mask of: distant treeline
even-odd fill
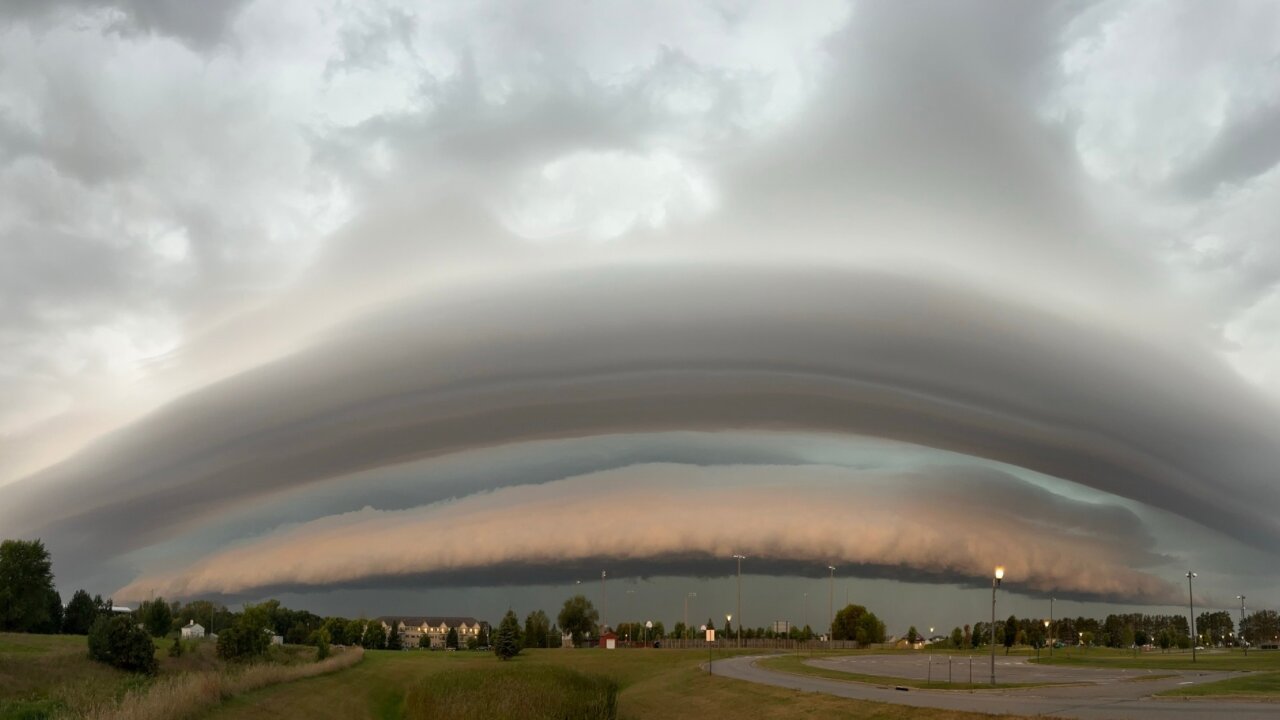
[[[1121,648],[1137,646],[1157,646],[1163,649],[1191,647],[1191,634],[1187,615],[1153,615],[1141,613],[1107,615],[1102,621],[1092,618],[1055,618],[1047,628],[1043,618],[1019,618],[1012,616],[995,625],[995,644],[1004,646],[1025,645],[1041,647],[1052,641],[1069,645],[1102,646]],[[1274,638],[1280,631],[1280,619],[1274,610],[1259,610],[1247,615],[1237,628],[1230,611],[1201,612],[1196,619],[1197,645],[1230,647],[1242,645],[1242,638],[1252,645]],[[954,628],[946,641],[949,646],[959,648],[980,647],[991,643],[991,624],[985,621],[978,621],[971,625]]]

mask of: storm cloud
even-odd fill
[[[969,583],[1003,560],[1017,591],[1136,603],[1169,602],[1168,573],[1193,559],[1160,548],[1174,522],[1197,525],[1215,554],[1271,557],[1280,540],[1276,470],[1280,437],[1280,258],[1276,244],[1279,11],[1265,5],[938,3],[749,3],[721,5],[433,4],[186,3],[87,1],[9,4],[0,14],[0,495],[0,529],[49,542],[67,578],[190,596],[424,583],[469,587],[610,562],[639,574],[699,574],[710,559],[744,547],[780,574],[831,560],[867,576]],[[775,517],[744,528],[732,516],[791,501],[841,509],[798,529]],[[608,508],[648,506],[647,488],[671,497],[654,524],[610,523]],[[958,532],[985,507],[997,521],[961,544],[926,530]],[[534,508],[539,519],[516,538],[495,529]],[[805,450],[826,441],[847,443],[836,460]],[[1104,571],[1078,573],[1089,557]]]

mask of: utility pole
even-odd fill
[[[607,625],[605,619],[607,612],[607,592],[605,584],[606,575],[606,571],[602,570],[601,574],[602,592],[601,632],[603,633]]]
[[[746,559],[746,555],[736,554],[733,556],[737,561],[737,608],[736,612],[739,619],[737,630],[737,647],[741,649],[741,631],[742,625],[741,602],[741,564],[743,559]]]
[[[1053,625],[1054,617],[1054,607],[1053,609],[1054,599],[1051,595],[1050,602],[1050,608],[1049,633],[1050,637],[1049,639],[1050,657],[1052,657],[1054,648],[1053,635],[1055,629]]]

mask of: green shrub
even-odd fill
[[[405,699],[405,717],[409,720],[432,718],[450,720],[519,718],[523,720],[614,720],[617,716],[617,683],[609,678],[587,675],[560,667],[503,663],[482,670],[472,669],[451,670],[429,676],[418,686],[410,690]]]
[[[129,671],[153,674],[158,670],[158,663],[155,656],[155,646],[149,634],[137,625],[130,616],[117,615],[98,618],[90,630],[88,637],[89,658]]]
[[[326,659],[330,654],[330,635],[328,631],[322,628],[315,633],[316,658],[318,661]]]
[[[230,661],[245,661],[259,658],[266,654],[270,646],[271,637],[260,628],[254,625],[238,621],[218,634],[216,649],[218,657]]]

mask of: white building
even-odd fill
[[[205,628],[191,619],[187,625],[181,628],[180,632],[182,639],[197,639],[205,637]]]

